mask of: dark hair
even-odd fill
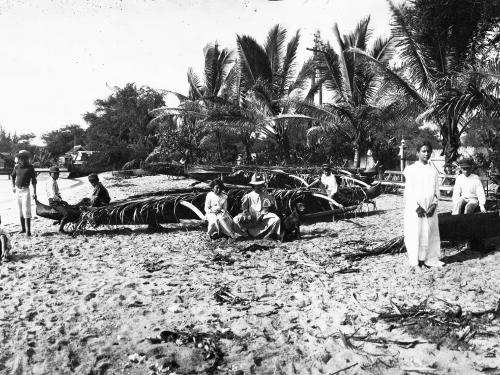
[[[431,143],[428,141],[422,141],[418,143],[417,144],[416,151],[419,152],[420,152],[421,148],[425,146],[427,146],[429,148],[431,152],[433,151],[433,147]]]
[[[210,189],[212,189],[216,186],[218,186],[222,189],[224,189],[225,186],[224,185],[222,181],[223,180],[217,179],[215,179],[211,181],[210,185]]]

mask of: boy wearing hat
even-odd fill
[[[49,174],[51,178],[47,181],[46,186],[46,191],[49,205],[57,211],[62,215],[62,219],[59,223],[59,233],[65,233],[64,228],[65,225],[68,221],[68,217],[69,213],[67,207],[68,209],[68,203],[63,200],[60,193],[57,181],[59,177],[59,168],[56,166],[54,166],[49,169]]]
[[[472,173],[473,165],[473,161],[467,158],[462,160],[458,163],[463,173],[457,176],[453,191],[453,214],[472,214],[476,209],[479,206],[481,212],[485,212],[485,205],[486,199],[483,186],[478,175]]]
[[[106,188],[102,184],[99,180],[98,175],[92,172],[88,177],[89,181],[93,188],[92,195],[90,199],[90,205],[93,207],[97,207],[104,206],[109,204],[111,200],[108,192]]]
[[[265,182],[263,178],[253,175],[250,184],[254,189],[242,197],[242,212],[234,218],[235,226],[238,232],[243,235],[248,235],[255,238],[261,236],[265,239],[271,238],[278,239],[280,231],[280,218],[269,210],[276,204],[274,198],[264,190]]]
[[[37,199],[36,192],[36,186],[37,182],[36,175],[33,165],[29,164],[30,153],[25,150],[21,150],[18,155],[18,163],[14,168],[11,174],[12,179],[13,191],[16,195],[20,214],[21,232],[19,233],[25,233],[29,236],[31,236],[31,195],[29,186],[31,182],[33,189],[33,196],[35,200]]]

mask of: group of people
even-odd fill
[[[404,240],[408,255],[410,265],[416,267],[441,267],[445,265],[440,260],[440,238],[438,222],[438,216],[436,212],[440,194],[439,183],[439,175],[435,167],[429,163],[432,150],[432,145],[426,141],[417,146],[417,162],[405,168],[404,173],[406,182],[404,194],[405,200],[404,223]],[[481,181],[477,175],[472,173],[473,163],[471,159],[463,159],[459,163],[462,173],[456,177],[453,192],[453,214],[472,214],[478,209],[482,212],[486,212],[485,205],[486,199]]]
[[[64,234],[64,227],[73,217],[79,211],[79,207],[84,206],[90,206],[95,207],[109,204],[111,199],[107,190],[99,181],[98,175],[93,173],[88,176],[89,182],[93,189],[91,197],[82,199],[77,205],[70,205],[62,199],[58,183],[60,171],[57,166],[53,166],[49,170],[50,177],[46,184],[46,192],[49,205],[62,215],[59,224],[59,232]],[[32,203],[31,199],[30,184],[33,189],[33,198],[37,201],[37,179],[35,170],[30,161],[31,154],[27,151],[23,150],[18,153],[18,162],[12,171],[11,176],[13,191],[16,195],[20,215],[21,233],[26,233],[27,236],[31,236],[31,220],[32,216],[31,209]]]
[[[417,147],[418,161],[404,169],[405,183],[404,237],[410,265],[417,267],[440,267],[444,264],[440,260],[440,239],[438,221],[436,211],[440,194],[438,172],[429,162],[432,151],[431,143],[424,142]],[[265,190],[265,180],[255,174],[250,182],[252,191],[244,195],[242,200],[241,213],[232,218],[228,211],[227,196],[223,193],[224,185],[220,179],[212,181],[205,202],[205,212],[208,223],[208,235],[213,239],[223,236],[232,238],[247,237],[270,239],[278,239],[280,234],[280,217],[271,211],[277,206],[274,197]],[[59,232],[64,233],[64,227],[67,222],[72,220],[76,209],[77,215],[81,206],[102,206],[110,203],[110,196],[96,174],[90,174],[88,178],[93,190],[91,198],[85,198],[76,205],[70,205],[62,198],[58,184],[59,168],[55,166],[49,169],[50,177],[46,185],[46,193],[50,207],[60,213]],[[471,214],[478,210],[485,212],[485,194],[481,181],[477,175],[472,173],[473,163],[471,159],[464,159],[458,163],[462,173],[456,177],[453,192],[453,214]],[[26,150],[18,153],[18,162],[11,173],[13,190],[16,195],[20,216],[21,232],[31,236],[31,201],[30,184],[33,188],[33,197],[37,201],[37,180],[34,168],[29,162],[30,154]],[[337,191],[338,187],[336,179],[329,166],[325,164],[320,181],[327,196],[332,197]],[[0,240],[6,248],[5,239],[0,232]]]
[[[244,195],[242,199],[242,212],[233,218],[228,212],[227,201],[227,196],[223,193],[224,185],[222,181],[218,179],[212,181],[210,185],[211,191],[207,194],[205,202],[205,212],[208,225],[208,234],[213,240],[224,235],[231,238],[244,237],[249,237],[269,239],[278,239],[280,232],[280,218],[275,213],[271,212],[272,208],[277,206],[274,197],[265,190],[265,180],[261,177],[254,175],[249,183],[252,187],[252,191]]]

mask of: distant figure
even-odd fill
[[[227,236],[233,238],[237,237],[233,229],[234,224],[231,216],[227,211],[227,195],[223,194],[224,184],[219,178],[211,182],[210,187],[212,191],[207,194],[205,202],[205,212],[208,223],[208,230],[207,232],[211,239],[216,239],[222,236]]]
[[[91,198],[84,198],[77,206],[84,206],[99,207],[107,205],[110,203],[111,199],[107,190],[102,184],[99,180],[98,175],[92,172],[88,177],[89,182],[93,188]]]
[[[93,188],[93,192],[89,202],[92,207],[98,207],[107,205],[110,203],[111,199],[107,190],[102,184],[99,180],[98,174],[92,173],[87,177],[90,183]]]
[[[408,255],[410,265],[416,267],[424,265],[428,267],[442,267],[444,263],[439,260],[440,254],[440,239],[438,223],[438,217],[435,211],[437,207],[439,195],[439,183],[438,174],[434,167],[429,164],[429,160],[432,152],[432,145],[428,142],[424,142],[418,145],[417,150],[418,161],[404,169],[404,175],[406,180],[404,193],[405,199],[404,224],[404,240]]]
[[[53,208],[63,216],[59,223],[59,233],[65,233],[64,228],[65,225],[68,221],[68,217],[69,213],[68,208],[68,203],[63,200],[60,193],[58,183],[59,174],[60,172],[58,166],[54,166],[49,169],[49,175],[50,177],[46,184],[46,192],[49,204]]]
[[[331,169],[329,165],[324,163],[323,168],[323,173],[320,178],[320,181],[328,197],[331,198],[336,194],[338,190],[338,186],[337,181],[335,175],[331,173]]]
[[[11,174],[12,179],[13,191],[17,195],[17,199],[20,215],[21,230],[20,233],[26,233],[27,236],[31,236],[31,195],[29,186],[31,182],[33,189],[33,196],[35,200],[37,199],[36,190],[37,181],[34,167],[29,163],[30,153],[24,149],[18,152],[18,163],[14,168]]]
[[[453,214],[473,214],[478,206],[479,206],[481,212],[486,212],[485,206],[486,200],[484,189],[478,175],[472,173],[473,165],[473,161],[467,158],[460,161],[459,165],[463,173],[457,176],[453,191]]]
[[[236,165],[238,166],[243,164],[243,156],[240,154],[238,154],[236,160]]]
[[[276,205],[274,197],[269,194],[264,190],[265,182],[263,178],[253,175],[250,183],[253,187],[252,191],[243,196],[242,203],[242,213],[233,218],[238,232],[243,235],[248,235],[255,238],[263,236],[264,239],[272,238],[279,239],[280,229],[280,218],[275,214],[270,211],[272,207]]]

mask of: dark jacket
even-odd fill
[[[98,182],[96,186],[94,188],[93,193],[91,199],[91,206],[96,207],[103,206],[109,204],[111,200],[109,194],[107,190],[102,184],[101,182]]]

